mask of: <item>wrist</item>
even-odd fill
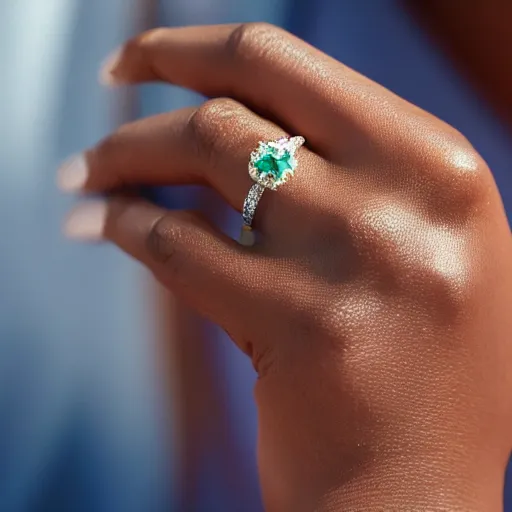
[[[386,462],[381,462],[343,475],[337,485],[326,486],[325,492],[316,502],[314,512],[353,512],[358,511],[372,512],[383,511],[406,512],[425,511],[501,512],[503,508],[503,467],[483,468],[477,466],[469,467],[465,465],[450,465],[441,455],[438,460],[391,459]]]
[[[336,443],[328,443],[331,448],[329,457],[319,443],[308,443],[296,458],[285,456],[283,460],[275,451],[271,456],[273,463],[264,466],[273,468],[273,472],[261,474],[266,512],[271,512],[284,510],[326,512],[375,512],[380,511],[406,512],[425,511],[502,512],[504,477],[508,454],[496,454],[495,449],[483,447],[477,449],[465,440],[461,444],[447,436],[444,445],[426,439],[423,443],[406,446],[397,442],[392,445],[361,442],[358,446],[340,448]]]

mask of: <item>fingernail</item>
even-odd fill
[[[84,186],[88,178],[89,172],[87,164],[83,154],[78,154],[70,158],[61,165],[57,172],[57,185],[62,191],[69,192],[75,192],[81,190]]]
[[[91,201],[78,206],[72,211],[67,220],[64,227],[64,232],[66,236],[72,239],[80,241],[87,241],[92,242],[101,240],[103,237],[107,213],[107,204],[103,201]]]
[[[109,87],[114,87],[122,82],[122,81],[115,77],[114,72],[118,65],[120,61],[122,50],[121,48],[118,48],[109,55],[104,61],[100,68],[99,75],[99,82],[103,85]]]

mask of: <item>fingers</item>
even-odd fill
[[[103,192],[127,185],[146,185],[194,183],[206,183],[212,186],[235,208],[241,210],[244,199],[252,183],[248,173],[248,161],[250,153],[261,139],[276,139],[286,134],[272,123],[261,118],[240,104],[231,99],[215,99],[207,102],[197,109],[184,109],[127,124],[79,157],[67,162],[59,172],[59,184],[66,190],[77,190]]]
[[[156,80],[163,81],[193,89],[209,96],[231,96],[259,111],[271,113],[284,126],[294,133],[303,135],[314,148],[326,149],[339,146],[343,128],[348,131],[353,123],[370,123],[375,120],[370,113],[390,108],[390,93],[381,87],[284,31],[270,25],[256,24],[208,26],[158,29],[147,32],[128,42],[109,62],[102,73],[107,83],[133,83]],[[344,117],[351,121],[342,126],[339,121]],[[383,95],[389,99],[382,102]]]
[[[237,311],[242,314],[240,307],[247,289],[258,290],[258,282],[253,282],[253,276],[259,276],[254,267],[259,264],[255,255],[243,251],[240,246],[222,234],[197,213],[180,211],[168,211],[136,198],[114,198],[107,201],[90,201],[76,208],[69,217],[65,228],[68,235],[75,239],[90,241],[104,239],[109,240],[150,269],[162,283],[186,300],[203,314],[225,326],[227,318]]]

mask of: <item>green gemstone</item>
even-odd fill
[[[269,174],[276,180],[280,180],[285,172],[289,170],[293,171],[292,156],[288,151],[278,152],[275,148],[269,147],[262,154],[254,163],[254,166],[262,173]]]

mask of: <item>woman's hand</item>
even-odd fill
[[[259,413],[259,465],[265,506],[270,511],[499,510],[504,472],[512,442],[512,243],[504,211],[490,172],[466,139],[451,127],[283,31],[265,24],[157,29],[128,42],[111,64],[106,76],[110,82],[127,84],[158,80],[190,88],[212,98],[198,108],[182,110],[131,123],[63,167],[59,179],[64,189],[106,193],[126,185],[196,183],[211,185],[239,212],[252,182],[247,171],[249,155],[259,142],[290,134],[305,136],[307,143],[298,153],[298,168],[293,179],[278,190],[264,193],[254,221],[262,239],[252,249],[240,246],[194,212],[166,211],[133,197],[119,197],[78,207],[66,224],[69,235],[79,238],[106,237],[148,267],[161,282],[228,332],[239,347],[250,356],[260,377],[255,390]]]

